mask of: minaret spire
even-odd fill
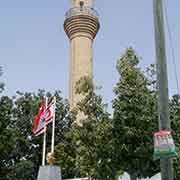
[[[92,8],[93,4],[93,0],[73,0],[71,1],[72,5],[72,8],[67,11],[66,16],[66,18],[64,24],[64,28],[66,33],[69,38],[70,42],[70,67],[69,96],[70,108],[72,109],[77,106],[75,105],[82,99],[82,95],[76,94],[76,88],[75,90],[76,82],[78,81],[83,77],[87,76],[92,79],[92,60],[93,54],[92,49],[93,41],[98,31],[100,26],[98,17],[98,13]],[[79,113],[77,119],[77,124],[81,124],[80,122],[83,117],[82,113]]]
[[[80,1],[83,2],[84,2],[84,6],[91,7],[93,6],[93,1],[95,0],[71,0],[72,6],[74,7],[76,7],[80,6]]]

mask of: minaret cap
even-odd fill
[[[89,7],[93,6],[93,1],[95,0],[71,0],[72,6],[75,7],[79,7],[80,5],[80,1],[84,2],[84,6],[88,6]]]

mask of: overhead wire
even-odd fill
[[[165,19],[167,27],[167,31],[169,39],[169,43],[171,51],[173,65],[174,67],[175,80],[176,82],[177,94],[180,94],[179,81],[178,79],[177,68],[175,54],[175,52],[173,44],[173,39],[171,30],[168,17],[168,13],[167,2],[168,1],[164,0],[164,5],[165,15]]]

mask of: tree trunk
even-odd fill
[[[137,180],[137,178],[136,174],[130,174],[130,176],[131,180]]]

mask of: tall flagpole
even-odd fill
[[[51,153],[54,153],[54,146],[55,132],[55,114],[56,102],[56,98],[54,95],[54,101],[53,99],[54,103],[54,107],[53,114],[52,127],[52,136],[51,149]]]
[[[47,128],[45,123],[45,127],[43,141],[43,149],[42,162],[42,166],[45,166],[46,150],[46,135],[47,133],[46,132]],[[45,103],[45,111],[47,109],[48,99],[46,96]]]

